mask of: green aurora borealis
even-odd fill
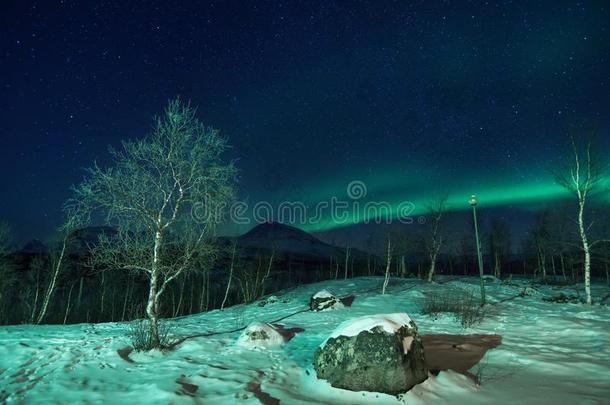
[[[333,187],[327,185],[310,194],[312,198],[303,202],[310,208],[320,201],[329,201],[333,197],[341,201],[349,202],[349,208],[344,210],[346,220],[334,221],[327,210],[321,221],[305,224],[300,227],[311,232],[322,232],[363,222],[375,222],[374,211],[367,216],[365,207],[368,202],[387,203],[390,208],[392,218],[396,218],[400,206],[406,202],[412,203],[413,209],[409,216],[414,218],[426,215],[429,205],[441,195],[447,194],[446,211],[456,211],[471,210],[467,201],[470,194],[476,194],[479,199],[478,209],[495,208],[517,208],[524,211],[537,211],[572,198],[568,191],[554,182],[552,176],[548,175],[540,180],[520,181],[505,179],[490,179],[484,182],[471,183],[455,181],[451,184],[449,182],[442,184],[432,181],[401,185],[400,180],[392,184],[388,177],[380,176],[380,181],[365,181],[367,189],[364,198],[352,199],[348,197],[346,187],[349,181],[336,181]],[[610,191],[591,195],[589,202],[610,204]],[[605,178],[600,184],[599,190],[609,190],[610,178]],[[357,216],[353,215],[354,202],[357,202]],[[335,189],[335,193],[329,192]]]
[[[447,201],[447,209],[451,211],[470,210],[467,200],[471,194],[476,194],[479,198],[479,208],[507,206],[518,206],[527,209],[528,205],[532,209],[539,208],[545,204],[569,198],[568,192],[564,189],[551,181],[515,184],[485,185],[469,188],[462,186],[449,193]],[[392,209],[392,213],[394,217],[400,204],[406,201],[413,203],[414,208],[411,216],[425,215],[428,206],[436,197],[430,197],[423,194],[412,194],[407,191],[398,191],[390,195],[386,193],[383,199],[375,198],[375,185],[373,184],[367,191],[367,197],[361,200],[361,212],[364,212],[364,204],[368,201],[387,202]],[[339,227],[346,226],[361,222],[372,221],[375,218],[360,218],[356,220],[350,215],[350,220],[342,223],[333,222],[328,216],[318,223],[308,224],[302,227],[307,231],[318,232],[330,230]],[[343,192],[342,196],[346,202],[351,200]]]

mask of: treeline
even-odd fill
[[[53,247],[50,252],[38,252],[32,253],[12,252],[6,246],[0,258],[0,324],[46,323],[55,324],[126,321],[145,318],[145,305],[149,292],[149,282],[146,274],[91,266],[87,252],[72,236],[72,246],[59,271],[59,276],[52,287],[52,280],[60,247]],[[228,306],[243,302],[252,302],[265,292],[265,284],[269,285],[274,281],[282,282],[275,272],[273,257],[261,257],[254,263],[236,260],[228,292],[227,287],[229,273],[219,269],[227,259],[223,253],[212,267],[184,273],[172,281],[160,302],[159,309],[161,318],[171,318],[220,308],[225,298],[224,306]],[[47,295],[51,297],[44,314],[40,320],[44,300]],[[263,278],[262,262],[268,277]],[[303,279],[294,275],[295,281]]]
[[[3,242],[0,257],[0,324],[61,324],[127,321],[146,317],[145,308],[150,288],[148,276],[142,272],[96,266],[90,255],[96,238],[108,232],[96,227],[74,231],[67,238],[65,257],[58,269],[58,262],[64,242],[55,243],[48,251],[32,252],[12,251],[8,226],[2,225]],[[331,258],[327,261],[281,252],[271,249],[242,249],[231,240],[218,239],[212,260],[208,257],[192,270],[177,277],[168,285],[159,303],[160,318],[172,318],[255,301],[264,295],[284,288],[333,278],[380,274],[380,263],[370,260],[366,266],[361,256],[355,259],[351,256]],[[46,297],[50,300],[42,315],[43,304]]]
[[[574,208],[569,204],[560,203],[542,210],[532,216],[528,229],[514,237],[509,222],[502,218],[488,218],[484,215],[480,225],[482,254],[484,273],[499,278],[504,278],[510,275],[520,275],[534,278],[541,282],[551,282],[580,283],[584,281],[584,256],[573,215]],[[395,274],[425,278],[428,274],[431,263],[431,254],[434,250],[432,225],[426,225],[415,231],[403,226],[390,226],[386,233],[386,237],[391,239],[394,247],[392,268]],[[436,238],[443,241],[439,248],[435,270],[437,274],[450,275],[478,275],[478,268],[476,247],[471,222],[465,231],[460,232],[442,225]],[[586,215],[595,220],[589,229],[591,257],[591,278],[610,284],[610,219],[607,208],[598,206],[592,208]],[[383,246],[378,242],[377,246],[371,242],[369,246],[380,252]]]
[[[229,240],[220,240],[215,262],[208,262],[196,271],[187,272],[173,280],[160,302],[160,317],[170,318],[203,312],[242,303],[250,303],[279,289],[324,280],[383,275],[388,261],[381,255],[356,253],[354,248],[345,248],[339,255],[325,259],[313,259],[269,249],[242,249]],[[147,275],[140,273],[92,266],[87,253],[87,244],[79,230],[69,237],[67,257],[63,263],[41,323],[60,324],[128,321],[145,318],[145,305],[149,291]],[[509,224],[501,220],[491,220],[484,231],[482,245],[485,273],[502,279],[516,274],[531,277],[543,282],[572,284],[583,281],[583,256],[571,226],[568,209],[560,207],[543,211],[537,215],[526,236],[519,245],[513,247]],[[48,294],[61,246],[59,242],[47,252],[13,252],[8,225],[0,225],[0,324],[37,323],[45,298]],[[390,276],[426,278],[430,262],[425,229],[417,236],[394,230],[389,233],[393,239],[390,268]],[[445,231],[454,242],[445,244],[437,260],[436,273],[441,275],[466,276],[478,274],[475,244],[471,235],[458,236]],[[610,285],[610,243],[598,243],[593,246],[593,277]],[[604,241],[603,236],[608,227],[599,226],[595,240]]]

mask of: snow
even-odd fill
[[[335,295],[330,292],[327,290],[323,289],[315,294],[313,296],[314,299],[325,298],[335,298]]]
[[[411,318],[405,313],[395,313],[391,314],[384,314],[368,315],[361,317],[348,320],[344,322],[335,329],[329,338],[335,338],[339,336],[345,336],[350,337],[358,335],[361,331],[369,331],[377,327],[382,327],[385,332],[394,333],[399,329],[404,326],[410,327]]]
[[[0,327],[0,403],[116,403],[189,404],[195,402],[221,404],[259,404],[270,397],[287,404],[525,404],[603,404],[610,396],[610,319],[608,306],[543,302],[542,298],[563,292],[574,293],[572,288],[538,287],[535,294],[508,300],[523,291],[526,281],[513,278],[514,285],[495,283],[487,284],[488,301],[492,303],[487,318],[473,328],[465,329],[451,316],[431,318],[420,313],[421,301],[430,294],[458,288],[476,292],[477,278],[441,279],[437,285],[414,279],[392,279],[385,295],[380,294],[383,279],[370,277],[346,280],[332,280],[274,293],[281,301],[261,307],[256,304],[237,306],[167,321],[174,335],[182,336],[213,331],[229,331],[256,322],[275,324],[277,319],[294,314],[280,322],[287,328],[302,327],[304,331],[282,345],[256,351],[238,344],[242,331],[189,339],[172,352],[131,353],[129,362],[120,357],[116,351],[129,345],[127,323]],[[343,321],[380,314],[408,313],[417,325],[420,335],[446,333],[503,335],[502,344],[490,352],[471,372],[481,376],[481,386],[458,372],[444,371],[399,397],[376,393],[351,392],[331,387],[327,382],[317,379],[311,363],[314,351]],[[355,294],[353,306],[334,311],[316,312],[306,311],[310,296],[321,289],[333,290],[340,296]],[[606,286],[593,284],[594,297],[602,297],[610,291]]]

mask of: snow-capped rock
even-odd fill
[[[389,333],[395,333],[401,328],[406,326],[407,327],[413,329],[417,332],[417,329],[412,319],[405,313],[394,313],[392,314],[386,314],[370,315],[348,320],[340,324],[332,333],[328,338],[335,338],[339,336],[347,336],[349,337],[358,335],[361,331],[369,331],[380,326],[385,331]]]
[[[381,392],[394,395],[406,392],[426,379],[428,375],[423,346],[415,324],[406,313],[397,313],[366,316],[343,322],[316,351],[314,355],[314,365],[318,378],[325,379],[334,387],[357,391],[366,391]]]
[[[311,296],[309,306],[311,311],[321,311],[340,308],[344,308],[344,305],[334,294],[327,290],[322,290]]]
[[[237,341],[237,345],[244,347],[255,348],[255,347],[262,348],[274,348],[281,347],[285,341],[284,337],[271,325],[267,323],[258,322],[254,322],[247,327],[240,336]]]

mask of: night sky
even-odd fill
[[[69,187],[83,177],[83,168],[107,159],[106,147],[123,139],[143,136],[151,130],[153,116],[161,113],[168,99],[180,96],[197,106],[201,120],[228,135],[240,172],[239,196],[251,203],[263,199],[273,202],[302,199],[309,203],[345,195],[349,181],[365,181],[368,198],[392,202],[412,200],[418,208],[433,195],[447,191],[456,210],[473,191],[481,195],[481,206],[534,207],[565,197],[553,182],[548,170],[560,159],[566,125],[590,122],[598,128],[601,155],[606,160],[610,153],[610,6],[609,2],[542,1],[538,2],[394,1],[347,2],[329,1],[233,1],[211,2],[169,1],[47,1],[3,0],[0,5],[0,184],[1,190],[0,219],[10,223],[18,239],[48,238],[61,221],[61,205],[70,194]],[[313,232],[332,228],[329,221],[306,227]]]

